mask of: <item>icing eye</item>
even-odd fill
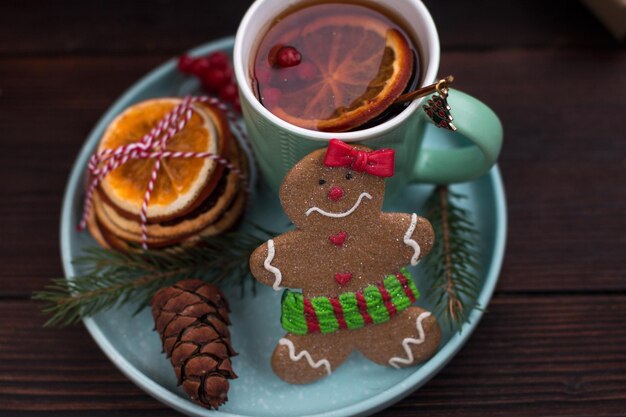
[[[319,180],[319,185],[324,185],[326,182],[326,180],[322,179]]]
[[[351,172],[348,172],[345,177],[347,181],[348,180],[349,180],[353,178],[353,176]]]

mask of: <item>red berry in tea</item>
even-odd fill
[[[267,53],[267,63],[271,69],[271,67],[278,67],[277,62],[276,64],[277,57],[279,50],[283,48],[283,44],[274,44],[269,50]]]
[[[273,107],[277,105],[282,95],[281,91],[276,88],[269,87],[265,89],[261,97],[261,101],[263,105],[269,108]]]
[[[337,132],[358,129],[392,116],[402,106],[391,106],[397,98],[412,85],[413,79],[419,81],[418,53],[411,43],[406,31],[394,19],[392,8],[385,12],[383,4],[378,9],[355,2],[312,2],[302,7],[289,9],[277,18],[262,37],[254,58],[253,69],[257,96],[269,111],[291,124],[314,130]]]
[[[269,69],[265,68],[259,68],[256,72],[256,79],[258,83],[262,83],[264,84],[269,82],[272,77],[272,73]]]
[[[282,84],[285,88],[289,88],[289,86],[293,86],[298,80],[299,76],[297,71],[298,67],[288,67],[284,68],[280,68],[275,71],[273,75],[273,79],[274,83],[278,84]]]
[[[318,68],[313,63],[309,62],[303,62],[297,67],[297,71],[298,77],[302,80],[306,81],[310,81],[320,76],[321,74]]]
[[[298,65],[302,61],[302,56],[298,50],[291,46],[282,46],[278,51],[276,57],[276,64],[280,67],[284,68],[291,67]]]

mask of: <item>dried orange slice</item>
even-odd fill
[[[302,54],[302,65],[314,65],[314,71],[299,77],[298,67],[274,69],[273,80],[279,80],[264,84],[281,91],[279,97],[273,100],[264,100],[265,96],[273,92],[265,90],[263,84],[259,86],[259,92],[264,105],[274,114],[286,121],[301,127],[323,131],[341,132],[353,129],[381,114],[403,92],[412,76],[413,68],[413,53],[407,40],[401,32],[379,19],[370,16],[344,14],[323,17],[312,21],[301,28],[292,29],[275,40],[275,44],[292,45]]]
[[[162,158],[158,176],[149,203],[147,211],[148,218],[152,221],[169,219],[180,215],[192,209],[199,197],[207,194],[207,184],[216,183],[212,178],[222,166],[209,158]],[[99,185],[102,196],[124,215],[135,220],[139,217],[151,174],[155,163],[155,159],[131,159],[109,173]],[[128,108],[111,123],[105,132],[99,146],[99,151],[137,142],[147,133],[169,112],[182,100],[173,98],[148,100]],[[225,123],[216,112],[200,103],[194,103],[192,107],[192,116],[184,129],[168,140],[165,148],[171,151],[220,153],[224,148],[224,138],[230,135],[223,131]]]
[[[185,215],[177,217],[167,222],[155,223],[147,225],[148,243],[153,246],[164,241],[170,242],[184,238],[198,232],[219,219],[234,200],[241,188],[241,181],[236,172],[230,171],[222,175],[211,195],[204,199],[199,206]],[[142,229],[141,222],[129,219],[121,215],[112,207],[95,195],[94,202],[94,210],[102,227],[116,236],[130,242],[142,243]],[[245,157],[238,147],[235,138],[229,142],[230,151],[229,156],[232,162],[237,168],[245,165]]]

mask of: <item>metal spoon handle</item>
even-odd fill
[[[394,102],[394,104],[408,102],[425,96],[432,93],[437,92],[443,95],[447,96],[448,86],[454,82],[454,76],[450,75],[442,79],[441,79],[436,83],[426,86],[420,88],[404,94],[399,96]]]

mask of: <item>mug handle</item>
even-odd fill
[[[456,134],[460,134],[473,143],[467,147],[448,149],[421,149],[411,177],[411,182],[422,182],[438,184],[445,184],[469,181],[486,173],[496,161],[501,149],[503,134],[502,124],[495,113],[486,105],[472,96],[457,90],[450,89],[448,99],[454,119],[453,123],[457,128]]]

